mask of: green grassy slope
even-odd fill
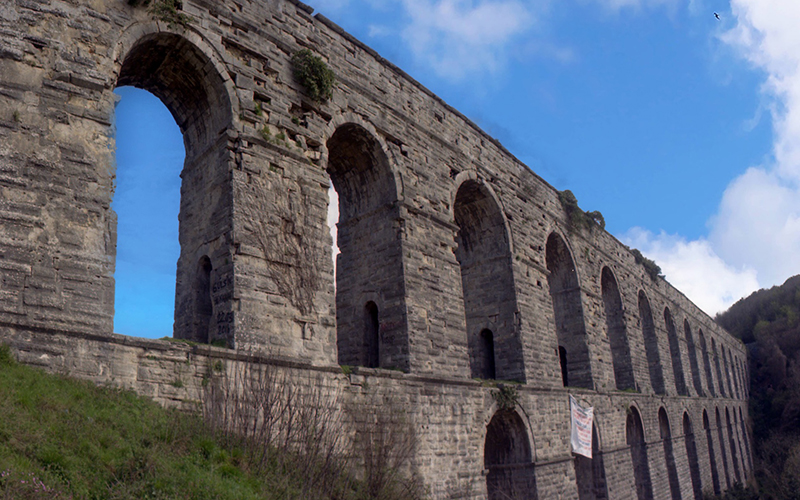
[[[258,473],[248,463],[241,449],[221,446],[199,417],[166,410],[147,400],[127,391],[95,387],[91,384],[50,375],[15,363],[6,346],[0,348],[0,498],[29,499],[236,499],[333,498],[306,491],[302,493],[303,480],[281,465]]]

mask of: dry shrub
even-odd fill
[[[303,491],[297,492],[298,498],[334,498],[338,500],[414,500],[424,498],[421,480],[411,477],[411,463],[416,447],[416,434],[402,407],[389,403],[379,407],[351,406],[344,412],[341,391],[327,385],[324,376],[306,378],[299,372],[266,364],[246,362],[228,362],[227,366],[217,360],[209,369],[209,376],[204,385],[202,406],[205,423],[218,432],[226,447],[238,447],[244,450],[246,461],[260,474],[279,468],[303,479]],[[354,480],[354,470],[363,470],[363,482]]]
[[[300,380],[298,375],[271,365],[243,362],[231,362],[226,366],[218,363],[210,369],[211,375],[205,386],[203,396],[203,416],[207,424],[219,433],[227,446],[243,447],[247,462],[260,473],[279,467],[303,478],[304,491],[300,493],[302,498],[310,498],[316,494],[331,494],[342,486],[347,468],[344,437],[340,430],[343,424],[338,406],[339,393],[325,387],[321,376],[312,381]]]
[[[379,407],[372,406],[366,407],[354,406],[349,409],[355,428],[354,445],[359,461],[364,466],[364,483],[368,497],[376,500],[403,499],[420,499],[425,496],[421,481],[413,476],[411,469],[411,463],[417,448],[417,438],[413,427],[406,417],[405,410],[396,403],[387,402]]]

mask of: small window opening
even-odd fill
[[[564,388],[569,386],[568,376],[567,353],[567,349],[563,346],[559,346],[558,350],[561,372],[562,381]]]
[[[379,336],[380,332],[379,315],[378,307],[374,302],[370,301],[365,306],[365,351],[367,358],[364,364],[366,367],[375,368],[380,367],[380,341]]]
[[[483,358],[483,379],[496,379],[495,353],[493,335],[492,331],[488,329],[484,329],[480,334],[481,343]]]
[[[211,339],[209,328],[213,314],[213,303],[211,295],[211,277],[212,265],[210,260],[207,256],[203,256],[198,263],[198,270],[196,274],[195,291],[195,302],[196,314],[195,333],[194,337],[197,342],[210,343]]]

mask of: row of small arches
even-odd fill
[[[590,389],[594,386],[582,306],[581,290],[570,251],[562,238],[553,232],[547,242],[547,269],[559,344],[558,351],[563,385]],[[697,349],[688,319],[684,319],[684,334],[695,392],[699,396],[725,396],[741,398],[746,397],[747,384],[744,363],[732,354],[729,348],[721,344],[718,352],[716,340],[712,337],[710,358],[703,330],[698,330],[701,354],[705,370],[705,392],[697,356]],[[617,390],[637,390],[623,305],[616,278],[609,267],[605,265],[601,272],[601,292],[616,386]],[[644,290],[638,290],[638,311],[651,387],[656,394],[666,394],[666,384],[662,366],[664,362],[650,302]],[[675,391],[679,395],[689,396],[685,377],[678,333],[669,306],[663,310],[664,328],[667,334]],[[711,362],[712,358],[716,369],[716,378],[712,375]]]
[[[658,408],[658,421],[659,439],[647,441],[641,414],[634,405],[627,412],[625,432],[627,447],[604,451],[599,439],[598,425],[593,425],[593,445],[592,458],[575,456],[573,463],[579,500],[608,500],[609,493],[605,462],[609,457],[617,470],[624,461],[629,461],[638,500],[653,500],[655,487],[669,487],[670,499],[679,500],[685,498],[682,491],[691,491],[691,498],[702,500],[704,491],[712,491],[718,495],[735,484],[745,482],[753,467],[749,436],[741,408],[724,409],[724,416],[717,407],[711,419],[705,408],[702,413],[702,434],[696,435],[690,413],[684,410],[681,420],[681,433],[675,437],[665,407]],[[484,452],[484,465],[488,472],[486,480],[489,500],[512,498],[538,500],[532,451],[523,420],[515,411],[501,410],[494,415],[487,428]],[[685,456],[689,471],[689,484],[682,485],[677,463]],[[701,466],[701,460],[707,460],[707,466]],[[653,477],[667,472],[665,477]],[[623,459],[620,452],[629,456]],[[616,488],[624,483],[617,481]]]

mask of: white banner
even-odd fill
[[[572,395],[569,395],[571,419],[571,443],[572,451],[577,454],[582,455],[588,458],[592,458],[592,435],[593,407],[584,408],[580,406]]]

